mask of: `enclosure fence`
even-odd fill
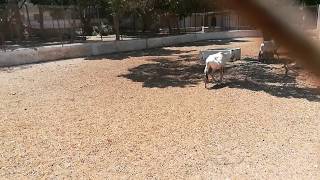
[[[113,20],[111,14],[106,14],[102,7],[97,5],[84,8],[76,6],[71,6],[35,5],[31,3],[26,3],[22,6],[16,5],[0,4],[0,50],[5,51],[20,48],[25,48],[50,45],[63,45],[69,43],[73,43],[93,41],[110,41],[115,39],[114,35]],[[233,30],[251,30],[256,28],[247,19],[241,16],[235,10],[223,10],[219,11],[205,12],[194,13],[186,17],[180,17],[174,14],[164,15],[160,15],[146,18],[133,14],[122,14],[120,18],[120,29],[121,39],[132,39],[168,36],[174,34],[180,34],[200,32],[209,32]],[[309,12],[308,16],[301,14],[304,19],[303,23],[306,29],[316,29],[318,17],[318,6],[306,6]]]
[[[39,5],[35,5],[31,3],[25,3],[23,6],[3,4],[0,4],[0,47],[2,51],[33,47],[58,44],[63,45],[67,43],[72,43],[92,41],[110,41],[115,39],[114,34],[113,21],[112,16],[106,14],[102,7],[96,6],[89,6],[85,8],[81,8],[77,6],[69,6]],[[202,31],[208,32],[244,29],[255,29],[246,20],[242,18],[233,11],[220,11],[218,12],[208,12],[194,13],[190,16],[181,18],[173,14],[164,16],[164,15],[155,16],[148,19],[138,16],[130,14],[122,14],[120,18],[120,32],[122,39],[133,39],[151,37],[168,36],[174,34],[179,34],[192,33]]]

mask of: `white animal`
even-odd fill
[[[207,88],[207,84],[209,83],[209,73],[211,76],[213,81],[214,79],[215,81],[213,74],[214,73],[218,70],[220,70],[220,82],[222,82],[224,73],[224,67],[226,63],[234,60],[235,58],[234,50],[229,51],[231,52],[226,52],[224,53],[220,52],[215,54],[209,55],[206,59],[206,65],[204,70],[205,78],[205,88]]]

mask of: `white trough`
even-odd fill
[[[221,48],[217,49],[211,49],[200,51],[200,59],[204,64],[205,62],[205,61],[208,57],[209,56],[213,54],[220,53],[218,52],[227,53],[231,53],[232,50],[234,50],[235,55],[235,59],[238,60],[242,59],[241,58],[241,48]]]

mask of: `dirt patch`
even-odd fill
[[[0,176],[8,179],[27,178],[96,178],[173,179],[198,178],[237,179],[258,178],[268,179],[273,177],[282,178],[316,179],[320,177],[320,98],[315,80],[308,81],[310,76],[300,69],[290,72],[288,77],[284,77],[284,70],[281,64],[260,64],[256,60],[261,39],[250,38],[215,41],[209,41],[144,51],[83,59],[76,59],[0,70]],[[213,85],[210,90],[205,89],[202,80],[203,65],[198,63],[198,50],[241,46],[244,59],[227,65],[226,81],[220,85]]]

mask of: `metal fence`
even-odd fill
[[[37,6],[27,2],[24,6],[0,4],[0,46],[1,50],[11,50],[21,48],[41,46],[59,44],[63,45],[67,43],[85,42],[90,41],[109,41],[115,39],[113,28],[113,20],[111,16],[104,13],[103,9],[98,6],[90,6],[82,9],[76,6],[47,6],[41,5]],[[141,17],[134,14],[123,14],[120,18],[120,31],[122,39],[131,39],[162,36],[167,36],[173,34],[177,34],[192,33],[202,31],[208,32],[232,30],[255,29],[246,19],[238,15],[235,11],[226,10],[224,11],[208,12],[194,13],[190,16],[186,17],[182,17],[172,14],[164,16]],[[304,7],[310,8],[311,16],[307,16],[305,21],[306,27],[312,28],[316,27],[317,15],[317,7]]]
[[[40,5],[38,6],[28,3],[20,7],[18,6],[3,5],[0,9],[0,44],[2,50],[10,49],[14,49],[18,47],[29,47],[45,45],[70,43],[79,42],[84,42],[87,36],[100,35],[102,36],[111,34],[112,32],[111,24],[107,16],[103,16],[102,11],[99,11],[99,7],[88,7],[84,9],[80,9],[74,6],[48,6]]]

